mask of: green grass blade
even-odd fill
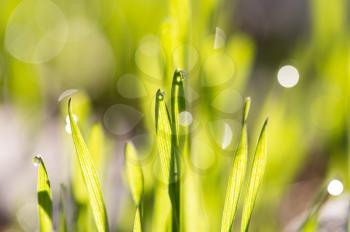
[[[43,232],[52,232],[53,230],[52,215],[52,196],[49,179],[48,176],[44,163],[41,157],[36,155],[33,159],[33,163],[38,167],[38,180],[37,189],[38,207],[40,227],[40,231]]]
[[[141,216],[140,207],[137,207],[135,215],[134,223],[133,232],[142,232],[142,227]]]
[[[90,130],[90,132],[88,136],[87,145],[95,165],[98,174],[101,179],[102,181],[103,179],[103,174],[104,168],[103,168],[107,157],[106,156],[104,151],[105,145],[106,147],[103,131],[101,124],[97,123],[93,124]]]
[[[68,103],[68,110],[70,121],[72,136],[75,147],[78,160],[81,170],[85,185],[88,192],[90,205],[92,210],[97,228],[99,232],[108,231],[108,227],[107,216],[104,202],[103,198],[100,184],[96,170],[91,156],[80,131],[73,117],[71,106],[71,98]]]
[[[172,87],[171,94],[171,116],[172,122],[174,126],[175,131],[174,133],[176,136],[178,146],[180,143],[180,138],[183,133],[181,130],[180,132],[179,114],[184,111],[185,111],[186,106],[185,101],[185,97],[183,83],[184,79],[183,72],[179,70],[176,70],[173,77]]]
[[[157,141],[158,151],[162,173],[162,176],[168,185],[168,189],[169,195],[171,201],[172,209],[172,225],[173,231],[179,231],[179,185],[178,180],[179,164],[178,160],[179,160],[176,156],[177,151],[176,146],[176,138],[174,132],[174,130],[164,98],[164,93],[158,89],[156,96],[156,107],[155,111],[156,125]]]
[[[268,119],[266,119],[260,134],[258,142],[253,160],[248,187],[244,203],[241,226],[241,232],[244,232],[248,230],[248,228],[252,213],[259,188],[263,179],[263,176],[265,169],[267,158],[267,127]]]
[[[172,157],[174,166],[173,167],[172,172],[176,172],[177,177],[181,176],[181,156],[183,156],[185,142],[186,138],[186,134],[187,126],[180,126],[179,116],[181,112],[185,111],[186,107],[185,100],[185,96],[183,84],[184,79],[184,75],[183,71],[179,70],[175,70],[173,77],[172,87],[171,92],[171,117],[173,129],[172,144]],[[181,202],[180,197],[181,188],[179,179],[178,178],[172,183],[171,192],[174,206],[176,215],[173,216],[177,217],[172,221],[178,223],[178,226],[174,225],[174,228],[179,227],[181,222],[180,209]]]
[[[238,202],[240,195],[246,171],[247,162],[248,154],[248,147],[247,128],[246,121],[248,116],[250,104],[250,98],[247,98],[243,109],[242,124],[241,138],[234,157],[230,175],[228,184],[227,189],[222,219],[221,230],[223,232],[227,232],[231,231],[237,209]]]
[[[137,207],[134,221],[134,225],[133,232],[141,232],[142,230],[141,206],[143,196],[144,186],[144,179],[142,169],[139,161],[137,156],[137,152],[134,146],[131,142],[127,142],[125,146],[125,154],[126,170],[126,174],[129,187],[132,194],[133,199]]]
[[[144,182],[143,173],[139,162],[138,159],[136,150],[134,146],[131,142],[128,142],[125,146],[125,152],[126,172],[128,184],[132,194],[133,200],[138,207],[141,203],[144,189]]]
[[[64,202],[63,195],[65,192],[65,188],[62,184],[61,186],[60,196],[59,203],[59,210],[58,227],[58,232],[67,232],[68,230],[67,226],[66,213],[64,206]]]
[[[169,114],[165,101],[164,96],[164,92],[158,90],[156,94],[155,114],[156,126],[156,131],[158,154],[159,156],[162,175],[162,179],[167,183],[171,182],[170,177],[171,150],[172,148],[171,142],[172,140],[172,131]]]

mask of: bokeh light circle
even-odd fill
[[[286,88],[291,88],[295,86],[298,83],[299,79],[299,73],[297,69],[293,66],[289,65],[285,65],[279,69],[277,76],[278,81],[280,85]]]
[[[342,182],[336,179],[335,179],[331,181],[330,181],[327,187],[327,190],[329,194],[333,196],[337,196],[341,194],[342,193],[344,188]]]
[[[63,48],[66,42],[68,34],[68,25],[65,17],[63,13],[57,5],[51,1],[47,0],[24,0],[15,9],[9,19],[6,30],[5,37],[5,45],[10,54],[20,60],[29,63],[41,63],[49,60],[57,56]]]

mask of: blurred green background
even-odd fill
[[[147,231],[159,231],[163,222],[158,222],[152,211],[157,203],[153,197],[156,183],[161,181],[156,170],[154,139],[154,98],[156,89],[163,88],[169,95],[172,74],[176,67],[185,70],[186,98],[191,127],[191,158],[186,161],[191,169],[184,175],[195,179],[197,184],[187,187],[197,194],[186,204],[192,217],[187,220],[189,231],[219,231],[229,168],[240,132],[240,114],[245,96],[252,96],[252,107],[248,125],[250,145],[253,151],[263,119],[268,116],[270,121],[268,159],[264,182],[251,223],[251,231],[283,231],[309,207],[314,196],[324,184],[335,178],[341,180],[344,186],[344,204],[348,205],[350,124],[349,107],[350,68],[349,51],[349,2],[345,0],[326,1],[322,0],[294,0],[272,1],[246,0],[227,1],[223,0],[169,0],[73,0],[0,0],[0,231],[38,231],[36,212],[36,174],[31,163],[32,155],[39,153],[44,157],[52,184],[55,202],[59,197],[60,183],[68,187],[66,202],[79,200],[79,187],[74,187],[73,148],[66,126],[66,96],[72,95],[79,122],[87,139],[92,143],[97,141],[91,136],[94,123],[103,129],[104,137],[99,164],[110,224],[113,231],[131,231],[134,210],[131,198],[123,180],[123,146],[126,140],[134,141],[139,152],[145,174],[146,195],[145,212]],[[68,207],[67,214],[74,222],[75,207]],[[339,213],[330,220],[349,218],[347,210],[345,214]]]

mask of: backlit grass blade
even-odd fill
[[[178,146],[180,143],[180,138],[183,134],[183,131],[180,130],[179,114],[184,111],[185,111],[186,107],[184,89],[183,85],[184,77],[183,71],[177,70],[175,70],[173,78],[171,94],[171,117],[174,128],[175,129],[174,133],[176,136]]]
[[[241,138],[234,157],[228,184],[227,189],[222,219],[221,230],[223,232],[227,232],[231,231],[231,229],[237,209],[238,202],[240,195],[246,171],[247,162],[248,154],[248,147],[247,128],[246,121],[248,116],[250,104],[250,98],[247,98],[243,109],[242,124]]]
[[[156,96],[155,112],[156,126],[156,132],[158,152],[160,160],[160,164],[162,172],[162,177],[168,185],[169,196],[171,201],[172,207],[172,218],[173,230],[176,231],[179,229],[179,190],[177,181],[178,171],[178,160],[175,156],[176,147],[176,138],[173,132],[173,128],[171,122],[168,110],[165,102],[164,95],[162,91],[158,90]]]
[[[68,103],[68,110],[73,140],[75,147],[78,160],[81,170],[84,182],[89,196],[89,200],[90,204],[98,231],[101,232],[108,231],[108,224],[106,211],[100,184],[96,170],[91,156],[75,120],[74,121],[71,106],[71,98]]]
[[[137,154],[134,145],[130,142],[128,142],[125,146],[125,153],[126,171],[127,179],[130,190],[131,191],[134,202],[137,207],[134,222],[134,227],[133,231],[136,232],[142,232],[141,206],[144,188],[144,181],[142,169],[138,160]]]
[[[137,206],[141,204],[141,202],[143,194],[144,186],[144,182],[143,173],[137,155],[136,150],[134,146],[131,142],[127,142],[125,146],[125,153],[126,171],[127,179],[129,187],[131,191],[134,202]]]
[[[140,207],[137,207],[135,216],[134,223],[133,232],[142,232],[142,227],[141,216]]]
[[[33,159],[33,163],[38,167],[38,175],[37,192],[38,204],[38,208],[40,227],[40,231],[43,232],[52,232],[53,230],[52,215],[52,196],[50,184],[47,172],[43,161],[41,157],[36,155]]]
[[[248,228],[252,213],[259,188],[263,179],[263,176],[265,169],[267,158],[267,128],[268,118],[265,121],[259,137],[253,161],[249,179],[248,188],[245,199],[243,209],[241,227],[241,232],[244,232],[248,230]]]
[[[170,179],[170,172],[171,154],[172,144],[171,146],[172,136],[172,131],[169,114],[165,101],[164,96],[164,92],[158,90],[156,94],[155,114],[156,126],[156,132],[158,153],[160,161],[162,179],[168,183],[169,183]]]
[[[173,158],[176,165],[174,167],[174,171],[177,175],[177,177],[181,176],[181,156],[183,155],[186,136],[187,132],[187,126],[181,126],[179,117],[180,113],[185,111],[185,97],[183,83],[184,79],[184,75],[183,71],[179,70],[175,70],[173,77],[171,93],[171,118],[173,129],[172,144],[173,154]],[[180,224],[180,195],[181,189],[180,182],[177,178],[174,183],[170,183],[173,185],[171,194],[173,194],[173,200],[175,205],[174,208],[177,209],[176,214],[176,218],[179,220],[176,222]]]
[[[58,232],[67,232],[68,230],[67,226],[66,213],[64,206],[63,199],[63,195],[65,192],[65,188],[62,184],[61,186],[60,196],[59,203],[59,210],[58,227]]]

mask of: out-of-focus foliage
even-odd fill
[[[132,229],[136,212],[140,213],[144,231],[164,231],[172,226],[171,204],[160,170],[168,160],[162,163],[158,161],[156,122],[154,114],[156,90],[160,88],[165,90],[164,103],[171,107],[173,72],[178,69],[182,70],[183,93],[179,94],[187,107],[176,111],[169,107],[169,120],[176,118],[176,130],[187,132],[188,138],[176,138],[181,147],[180,203],[180,228],[187,231],[219,231],[221,224],[221,218],[232,157],[241,136],[240,118],[245,96],[251,96],[254,112],[250,117],[247,142],[251,144],[258,139],[258,129],[267,115],[269,116],[269,146],[265,174],[250,223],[251,231],[281,231],[307,209],[312,198],[325,180],[336,177],[342,180],[345,193],[349,192],[350,142],[349,89],[350,83],[348,2],[344,0],[310,0],[304,10],[307,20],[299,22],[298,27],[307,29],[304,35],[295,35],[293,46],[288,38],[279,37],[275,40],[269,40],[269,30],[279,27],[292,31],[282,19],[267,25],[251,19],[270,19],[270,10],[283,19],[282,5],[239,1],[207,0],[151,0],[88,0],[79,1],[63,0],[1,0],[0,8],[0,125],[18,125],[19,129],[4,130],[4,138],[16,138],[15,144],[5,141],[3,146],[24,148],[11,154],[11,158],[25,159],[37,149],[36,138],[41,137],[41,131],[48,128],[59,133],[46,139],[48,151],[65,151],[59,156],[44,156],[49,171],[56,171],[58,177],[68,175],[67,190],[63,202],[67,218],[67,227],[72,230],[91,231],[96,230],[89,198],[71,140],[66,138],[72,121],[66,119],[68,113],[63,92],[69,89],[74,101],[74,113],[88,146],[104,193],[108,195],[109,226],[111,230],[128,231]],[[135,202],[124,194],[129,191],[119,182],[125,141],[131,141],[135,146],[144,178],[142,209],[134,208]],[[20,219],[27,208],[18,207],[17,203],[0,207],[10,219],[2,221],[11,228],[32,231],[39,227],[35,224],[29,227],[27,221],[35,221],[30,213],[25,213],[27,220]],[[278,70],[285,65],[293,65],[301,77],[293,88],[284,88],[277,80]],[[8,176],[27,176],[26,170],[14,172],[6,154],[1,154],[5,161],[0,161],[0,199],[7,194],[2,192]],[[56,182],[52,187],[53,194],[57,196],[60,182]],[[283,57],[275,58],[282,46],[287,51]],[[237,214],[241,213],[243,206],[237,204]],[[264,30],[264,37],[259,37],[257,30]],[[67,173],[63,171],[62,166],[72,168]],[[247,4],[253,9],[246,12]]]

